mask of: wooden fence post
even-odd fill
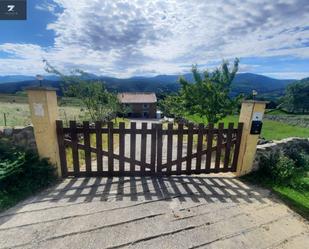
[[[56,121],[58,118],[58,110],[56,90],[57,89],[45,87],[33,87],[33,88],[27,88],[28,100],[30,107],[31,119],[34,129],[35,138],[38,151],[40,158],[48,158],[50,162],[56,166],[58,176],[61,177],[61,168],[58,145],[56,127]]]
[[[237,170],[236,175],[241,176],[251,172],[256,151],[257,144],[259,136],[258,134],[250,134],[251,125],[253,120],[258,119],[262,119],[265,109],[267,102],[261,101],[253,101],[249,100],[242,103],[239,121],[243,123],[243,129],[241,141],[240,145],[239,154],[237,165]]]
[[[4,126],[6,127],[7,126],[7,122],[6,113],[3,113],[4,119]]]

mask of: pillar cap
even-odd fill
[[[32,87],[28,87],[24,89],[27,91],[57,91],[58,89],[53,87],[39,86],[36,86]]]
[[[241,102],[244,103],[253,103],[264,104],[268,104],[269,102],[270,101],[266,101],[252,100],[245,100]]]

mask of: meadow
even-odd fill
[[[261,136],[262,137],[268,140],[278,140],[289,137],[296,137],[309,138],[309,129],[307,128],[296,125],[294,125],[280,121],[268,120],[266,117],[263,121],[263,126]],[[226,117],[221,121],[219,121],[224,123],[226,127],[231,122],[236,124],[234,125],[237,125],[239,117],[236,115],[231,115]],[[206,124],[207,123],[206,119],[198,117],[199,116],[193,115],[188,115],[186,118],[191,121],[197,123],[202,123]]]
[[[5,125],[4,122],[4,112],[6,115],[6,125],[9,127],[22,126],[26,126],[31,124],[30,115],[29,105],[25,103],[10,103],[0,102],[0,127]],[[69,120],[76,120],[81,121],[87,119],[87,113],[83,108],[74,106],[59,106],[59,115],[61,120],[64,120],[66,126]]]
[[[4,113],[6,117],[6,126],[11,127],[22,126],[26,126],[31,124],[29,107],[27,97],[25,94],[0,94],[0,127],[5,126]],[[75,120],[82,121],[88,119],[87,113],[84,108],[82,108],[79,100],[72,98],[59,98],[58,101],[59,109],[59,113],[60,119],[64,121],[65,125],[67,125],[69,120]]]

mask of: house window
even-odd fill
[[[149,107],[149,104],[143,104],[143,108],[146,109],[150,108]]]

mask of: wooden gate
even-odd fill
[[[101,122],[97,122],[93,125],[89,125],[89,122],[83,122],[83,125],[79,125],[74,121],[70,121],[69,127],[63,128],[63,121],[56,121],[62,176],[130,176],[153,175],[168,175],[193,174],[223,172],[235,172],[236,170],[243,125],[241,122],[235,129],[233,123],[230,123],[226,129],[221,122],[216,129],[212,123],[206,127],[202,124],[196,127],[192,124],[187,125],[170,123],[166,125],[151,123],[153,124],[131,122],[130,127],[125,127],[125,123],[120,123],[116,125],[111,122],[104,127]]]

